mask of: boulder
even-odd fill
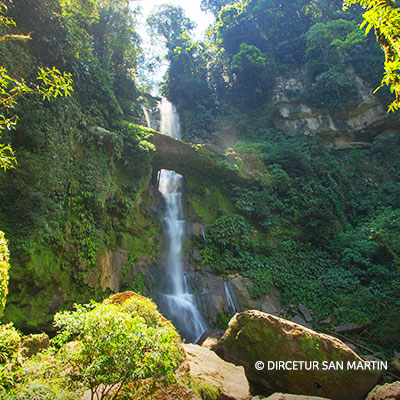
[[[188,374],[196,385],[202,387],[211,387],[216,388],[211,392],[215,395],[211,398],[214,400],[246,400],[250,399],[249,385],[243,367],[234,365],[225,361],[220,358],[212,351],[206,348],[191,344],[184,344],[183,346],[187,359],[181,366],[176,374],[181,377]]]
[[[311,329],[312,329],[311,325],[308,324],[303,318],[298,315],[295,315],[290,321],[305,327]]]
[[[395,353],[392,361],[389,368],[392,373],[400,377],[400,353]]]
[[[267,394],[278,392],[316,396],[324,397],[334,400],[358,400],[368,393],[380,379],[381,373],[377,371],[347,368],[347,362],[352,362],[364,364],[363,360],[339,340],[330,336],[318,333],[290,321],[254,310],[250,310],[236,315],[231,320],[227,330],[219,342],[216,348],[217,353],[225,360],[244,366],[248,379],[256,386],[260,393]],[[255,369],[256,361],[263,361],[265,368]],[[279,361],[285,365],[281,366],[276,365]],[[342,361],[343,368],[339,367]]]
[[[268,397],[263,399],[264,400],[330,400],[325,398],[312,396],[299,395],[287,394],[278,393],[274,393],[274,394]]]
[[[380,386],[376,386],[368,395],[366,399],[367,400],[400,400],[400,381],[397,381],[391,384],[387,384]]]
[[[333,331],[339,334],[350,333],[358,333],[365,329],[365,326],[353,323],[346,323],[348,324],[341,325],[333,328]]]
[[[312,322],[313,320],[313,318],[310,311],[302,304],[299,304],[298,308],[300,312],[303,316],[305,318],[306,322]]]
[[[255,299],[251,297],[249,290],[253,288],[254,286],[253,282],[248,278],[243,277],[239,275],[232,275],[227,278],[235,293],[241,310],[255,309],[275,315],[278,315],[282,308],[280,292],[274,287],[273,287],[268,294],[258,297]]]

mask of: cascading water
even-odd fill
[[[152,126],[149,112],[147,108],[142,104],[141,107],[146,120],[147,127],[152,128]]]
[[[185,226],[182,207],[183,176],[172,171],[161,169],[158,176],[158,189],[164,198],[166,207],[163,219],[163,227],[166,245],[165,252],[164,265],[166,276],[159,286],[161,293],[157,296],[159,308],[164,315],[171,320],[185,339],[195,343],[206,329],[206,325],[195,303],[193,294],[189,293],[183,269],[182,248]],[[167,99],[163,99],[160,105],[161,125],[163,133],[176,138],[180,136],[179,118],[174,107]]]
[[[172,137],[177,139],[181,139],[181,134],[179,116],[174,105],[167,99],[163,97],[161,101],[158,106],[160,111],[160,132],[164,134]]]
[[[236,297],[232,288],[229,282],[228,281],[224,281],[225,297],[226,295],[227,304],[229,312],[233,315],[239,312],[239,308],[237,305],[238,303]]]
[[[159,184],[158,189],[162,194],[166,204],[166,208],[163,220],[163,224],[166,243],[165,268],[167,275],[163,285],[165,293],[161,294],[159,307],[165,316],[171,319],[183,337],[190,341],[195,342],[205,330],[205,324],[198,309],[195,304],[193,295],[188,292],[186,281],[183,271],[182,258],[182,243],[184,234],[185,224],[183,217],[181,202],[183,183],[183,177],[174,171],[162,170],[159,173]]]

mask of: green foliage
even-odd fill
[[[55,324],[61,330],[56,339],[58,343],[64,344],[74,338],[75,345],[63,347],[63,352],[66,362],[71,368],[71,374],[77,379],[89,386],[93,397],[95,393],[102,400],[112,388],[117,388],[117,392],[126,383],[135,379],[151,377],[156,378],[162,376],[170,380],[174,379],[173,371],[178,364],[180,357],[180,350],[176,341],[177,334],[172,328],[157,329],[147,325],[140,315],[129,307],[123,311],[115,304],[92,304],[84,306],[76,306],[76,311],[59,313],[55,318]]]
[[[340,20],[330,21],[326,23],[318,23],[312,26],[308,31],[306,35],[307,44],[306,55],[311,58],[313,58],[312,62],[316,62],[315,58],[318,58],[319,62],[333,65],[343,60],[344,53],[356,45],[367,41],[355,22],[339,19]]]
[[[217,316],[217,320],[216,324],[218,328],[222,330],[226,330],[231,319],[231,317],[229,314],[223,313],[219,313]]]
[[[314,106],[323,109],[331,110],[335,112],[341,111],[350,104],[359,100],[359,97],[357,89],[353,84],[353,79],[349,74],[337,67],[333,67],[327,71],[320,74],[316,77],[315,81],[306,95],[308,102]]]
[[[184,10],[179,6],[175,6],[164,4],[154,11],[147,19],[147,23],[152,31],[153,36],[156,35],[163,37],[166,42],[169,49],[172,49],[173,44],[175,41],[180,39],[183,32],[188,32],[194,28],[193,22],[184,15]]]
[[[12,323],[0,325],[0,364],[4,364],[13,362],[20,356],[21,344],[21,336],[18,332],[14,327]]]
[[[395,94],[395,99],[389,106],[388,111],[396,111],[400,106],[400,80],[399,76],[400,66],[400,49],[398,44],[400,20],[400,11],[396,6],[394,1],[366,0],[346,0],[342,3],[345,10],[352,4],[360,4],[363,8],[367,10],[363,15],[365,21],[361,24],[361,28],[365,27],[365,35],[374,27],[377,40],[384,51],[385,55],[385,72],[380,87],[385,86],[389,86],[391,93]]]
[[[5,129],[9,130],[15,127],[18,119],[17,115],[10,115],[17,102],[17,98],[22,97],[28,94],[37,94],[42,95],[43,99],[57,98],[59,96],[70,96],[73,91],[72,84],[71,74],[66,72],[62,73],[54,67],[52,69],[48,68],[40,68],[36,80],[41,81],[41,84],[30,86],[27,85],[24,79],[18,79],[11,77],[3,66],[0,66],[0,137]],[[0,143],[0,167],[4,170],[15,167],[16,162],[14,152],[10,144],[4,143]],[[6,16],[2,13],[7,9],[3,1],[0,1],[0,28],[16,26],[15,20]],[[0,42],[12,40],[27,40],[31,37],[22,35],[4,35],[0,37]]]
[[[23,400],[34,399],[53,400],[73,400],[81,397],[84,389],[80,383],[69,380],[67,373],[67,366],[64,361],[57,353],[54,348],[48,350],[24,361],[20,367],[13,374],[10,388],[4,392],[0,392],[0,399],[5,400],[10,400],[14,399]]]
[[[0,231],[0,317],[3,313],[6,302],[6,298],[8,293],[8,285],[9,275],[8,271],[10,267],[9,260],[9,253],[6,240],[3,232]]]

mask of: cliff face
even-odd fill
[[[373,94],[374,88],[368,86],[352,69],[348,67],[346,74],[354,89],[353,99],[343,97],[341,106],[332,107],[314,104],[310,98],[312,94],[312,84],[306,80],[304,71],[294,71],[285,76],[279,77],[273,93],[273,103],[276,108],[280,127],[286,134],[291,136],[300,134],[321,136],[325,144],[337,149],[358,148],[368,145],[376,135],[396,126],[399,117],[393,114],[389,116],[377,96]],[[331,96],[328,91],[325,96]]]

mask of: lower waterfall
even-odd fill
[[[183,187],[183,176],[173,171],[163,169],[159,171],[158,182],[158,190],[162,194],[165,201],[166,207],[163,217],[163,227],[166,246],[165,251],[164,266],[166,274],[163,282],[159,282],[158,286],[162,288],[162,292],[158,294],[159,299],[158,304],[161,311],[176,326],[182,337],[191,342],[196,342],[205,330],[206,325],[195,303],[193,295],[189,291],[183,269],[182,252],[182,248],[185,226],[183,215],[181,199]]]

